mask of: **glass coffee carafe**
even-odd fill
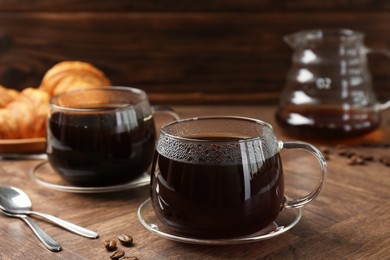
[[[383,104],[379,103],[372,87],[371,77],[367,63],[367,54],[374,52],[382,53],[390,57],[390,53],[386,50],[378,50],[367,48],[364,44],[364,33],[345,29],[319,29],[302,31],[285,36],[284,40],[293,48],[292,65],[287,75],[287,82],[282,94],[276,114],[276,119],[279,125],[289,133],[295,135],[328,139],[343,138],[362,135],[372,131],[380,125],[381,120],[380,111],[390,107],[390,101]]]

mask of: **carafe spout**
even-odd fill
[[[293,49],[295,49],[299,46],[304,45],[307,43],[307,39],[314,38],[318,34],[318,30],[310,31],[305,30],[303,31],[299,31],[294,33],[288,34],[283,37],[284,42],[288,45]]]
[[[318,30],[304,30],[300,31],[290,34],[284,36],[284,42],[286,42],[291,48],[295,49],[299,46],[304,46],[310,41],[317,41],[323,39],[324,34],[324,30],[316,29]]]
[[[289,34],[284,36],[283,39],[285,43],[293,49],[297,46],[297,33],[292,33],[294,34]]]

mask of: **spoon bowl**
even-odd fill
[[[19,211],[21,211],[30,210],[32,206],[32,203],[29,197],[21,190],[15,187],[4,186],[0,186],[0,209],[4,210],[5,211],[17,213]]]
[[[0,185],[0,209],[6,213],[27,215],[34,214],[44,218],[74,233],[90,238],[98,238],[99,235],[95,232],[85,228],[79,226],[46,213],[39,212],[31,210],[32,206],[32,202],[26,193],[19,189],[15,187],[8,186],[4,186]]]

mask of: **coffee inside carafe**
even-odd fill
[[[343,108],[338,106],[315,106],[311,105],[305,106],[295,106],[291,105],[280,108],[276,114],[276,120],[279,125],[289,133],[298,136],[305,136],[313,138],[330,138],[334,139],[359,136],[370,132],[374,130],[380,125],[381,119],[380,114],[375,111],[368,109],[353,109],[343,110]]]

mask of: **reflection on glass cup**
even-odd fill
[[[204,117],[181,120],[166,124],[162,127],[157,146],[157,151],[152,165],[151,196],[154,210],[158,218],[173,231],[183,235],[194,237],[222,238],[235,237],[254,233],[266,227],[274,221],[282,209],[289,208],[296,208],[301,207],[313,200],[319,193],[322,187],[326,172],[326,162],[319,150],[310,144],[303,142],[282,142],[275,137],[272,127],[267,123],[254,119],[239,117]],[[290,200],[284,194],[283,170],[280,154],[282,148],[289,149],[302,149],[308,151],[316,157],[321,167],[321,176],[318,186],[309,194],[300,199]]]
[[[75,185],[82,186],[104,186],[122,183],[130,181],[145,172],[151,163],[155,147],[155,141],[156,135],[155,130],[153,110],[149,103],[146,93],[139,89],[124,87],[105,87],[107,88],[86,89],[68,92],[52,98],[50,104],[50,115],[48,119],[47,150],[48,160],[51,165],[62,178]]]

